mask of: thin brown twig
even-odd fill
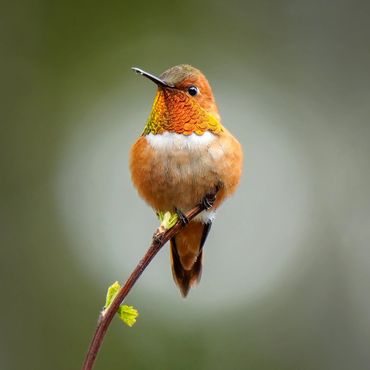
[[[112,320],[123,300],[131,290],[135,283],[148,265],[159,251],[166,243],[169,240],[185,227],[186,225],[177,220],[177,223],[171,228],[167,230],[162,230],[159,228],[154,235],[150,246],[143,258],[140,261],[118,293],[108,308],[101,312],[95,332],[91,342],[83,365],[82,370],[91,370],[95,362],[98,353],[101,346],[107,330]],[[200,213],[213,204],[218,189],[216,189],[215,193],[207,195],[203,201],[185,214],[186,218],[190,221]]]

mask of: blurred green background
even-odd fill
[[[117,319],[111,325],[95,369],[205,370],[232,369],[302,369],[329,370],[368,369],[370,365],[369,343],[370,337],[370,170],[369,6],[351,0],[321,1],[228,1],[84,2],[39,0],[2,2],[0,19],[1,71],[0,121],[1,155],[0,189],[1,295],[0,369],[80,369],[108,285],[116,280],[123,281],[146,250],[157,221],[131,185],[128,169],[128,150],[145,125],[156,87],[129,70],[133,65],[157,74],[175,64],[188,63],[202,69],[212,84],[225,125],[239,138],[245,149],[245,170],[239,192],[222,207],[207,243],[202,283],[183,300],[172,280],[167,247],[159,254],[126,300],[140,310],[139,320],[133,328],[124,327]]]

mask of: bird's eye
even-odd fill
[[[189,87],[188,90],[187,90],[190,95],[193,96],[197,95],[199,92],[199,91],[198,87],[192,85],[192,86]]]

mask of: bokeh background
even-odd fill
[[[26,369],[80,369],[108,285],[117,280],[123,282],[145,251],[158,221],[132,187],[128,170],[128,150],[143,128],[151,107],[156,87],[130,70],[135,65],[156,74],[176,64],[189,63],[203,70],[212,84],[225,125],[240,139],[245,151],[245,168],[239,192],[221,209],[205,248],[205,265],[201,284],[184,301],[172,281],[167,247],[161,251],[126,300],[140,310],[139,320],[133,328],[124,327],[117,319],[111,325],[95,369],[203,369],[345,370],[370,368],[370,310],[370,170],[369,6],[351,0],[207,1],[99,2],[34,0],[2,3],[1,10],[0,183],[1,301],[0,368],[5,370]]]

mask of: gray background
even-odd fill
[[[134,65],[157,74],[171,66],[187,62],[203,70],[212,84],[225,126],[239,138],[245,150],[245,167],[239,192],[221,208],[205,249],[205,265],[201,284],[182,300],[172,280],[167,247],[161,251],[127,299],[141,311],[138,323],[131,329],[114,320],[97,362],[96,369],[214,369],[285,369],[344,370],[369,368],[370,313],[369,274],[370,201],[369,8],[356,1],[165,1],[128,3],[123,1],[105,2],[38,1],[1,4],[1,97],[0,126],[1,173],[0,190],[1,293],[0,369],[79,369],[104,300],[106,287],[116,280],[123,281],[144,253],[157,223],[154,213],[141,200],[131,184],[128,169],[128,150],[144,126],[155,94],[155,87],[129,70]]]

